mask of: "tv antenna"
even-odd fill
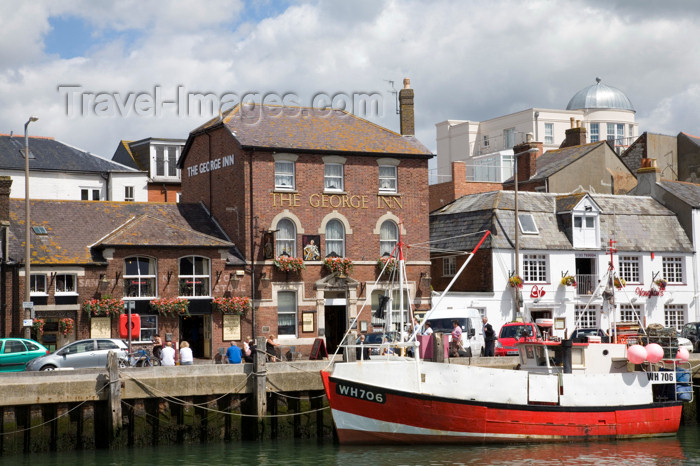
[[[395,111],[397,115],[400,114],[398,96],[398,92],[395,88],[394,83],[396,83],[392,80],[389,80],[385,79],[384,81],[388,82],[391,86],[392,89],[389,92],[393,94],[395,97]]]

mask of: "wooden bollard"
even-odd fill
[[[118,353],[115,351],[108,352],[107,365],[109,385],[108,390],[108,403],[110,419],[109,426],[109,434],[110,440],[114,439],[118,436],[122,426],[121,386],[119,374],[119,364]]]
[[[267,410],[266,389],[266,362],[267,358],[266,353],[266,337],[258,337],[255,339],[256,349],[254,357],[255,395],[258,420],[263,420]]]

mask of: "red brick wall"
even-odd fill
[[[489,249],[480,249],[454,284],[450,291],[469,292],[484,292],[493,291],[493,276],[492,251]],[[435,290],[445,290],[454,277],[444,277],[442,259],[438,258],[433,261],[431,268],[432,283]],[[456,270],[458,271],[468,257],[462,256],[458,256],[456,260]],[[445,256],[442,253],[440,257]]]
[[[465,195],[494,191],[503,189],[501,183],[485,182],[472,182],[466,181],[466,168],[464,162],[452,162],[452,180],[447,182],[430,185],[429,190],[429,195],[430,201],[429,210],[433,211]]]
[[[177,202],[177,193],[181,192],[181,186],[178,184],[166,184],[165,186],[161,183],[149,183],[148,188],[148,202],[166,202],[173,203]]]

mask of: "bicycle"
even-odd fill
[[[149,352],[144,349],[140,349],[129,354],[128,362],[130,367],[150,367],[159,365],[159,361],[151,356]]]

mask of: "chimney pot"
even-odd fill
[[[575,118],[574,117],[570,117],[570,127],[572,128],[576,127],[574,125]]]
[[[407,77],[403,79],[403,83],[404,89],[410,89],[410,78]]]

